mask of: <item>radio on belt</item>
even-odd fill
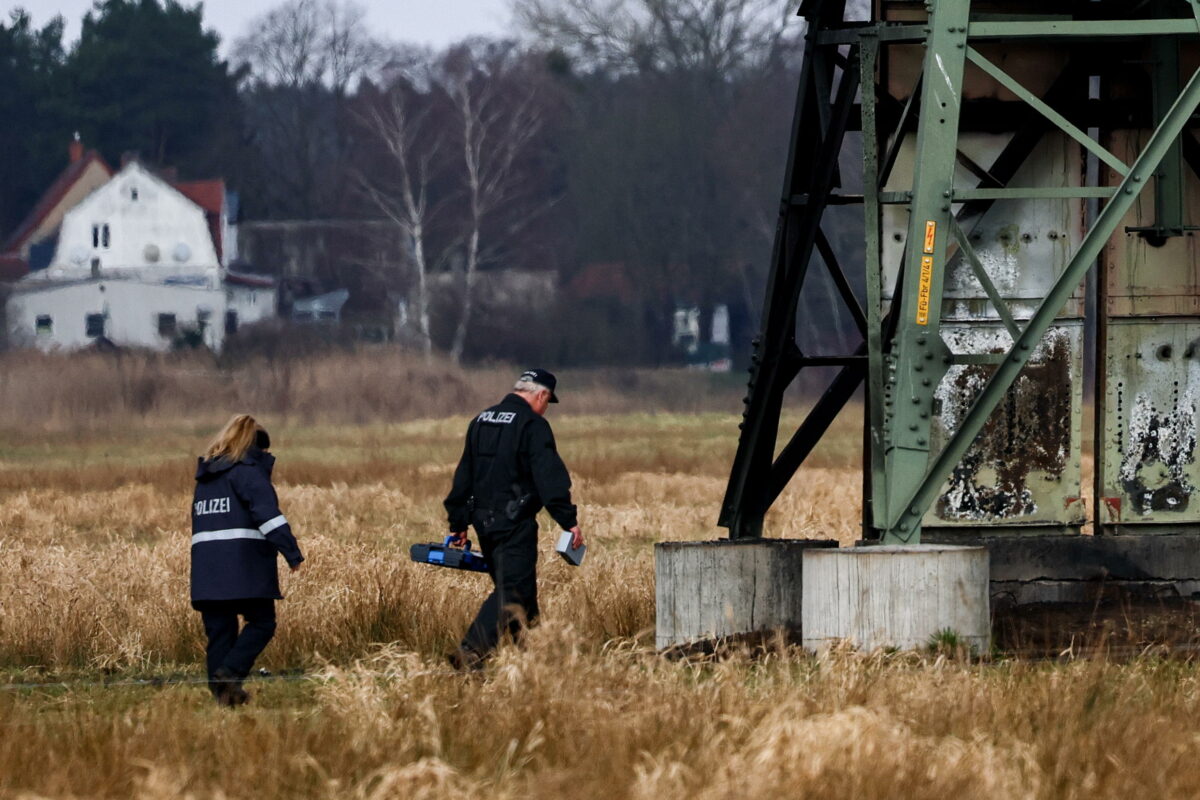
[[[488,572],[488,565],[482,554],[472,551],[469,540],[462,549],[450,545],[454,536],[447,536],[442,543],[418,543],[411,546],[410,553],[411,561],[455,569],[479,572]]]

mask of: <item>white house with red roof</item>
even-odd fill
[[[238,259],[237,222],[237,195],[227,190],[224,180],[220,179],[193,181],[172,181],[171,185],[186,197],[204,210],[209,230],[218,259],[223,266],[228,267]]]
[[[122,169],[63,214],[51,263],[16,282],[7,304],[8,341],[12,346],[33,346],[46,350],[72,350],[100,343],[165,350],[182,341],[198,341],[214,350],[220,350],[227,336],[236,333],[240,326],[275,316],[278,291],[272,278],[236,273],[229,268],[234,254],[233,219],[222,180],[173,184],[132,159]]]
[[[114,172],[96,150],[86,150],[77,134],[68,146],[68,164],[21,222],[8,236],[0,247],[0,281],[18,280],[31,271],[46,267],[55,249],[58,230],[65,213],[96,189],[108,182]]]

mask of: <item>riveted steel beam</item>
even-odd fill
[[[1086,39],[1106,40],[1196,34],[1196,23],[1195,19],[1147,19],[1129,20],[1112,19],[1108,20],[1066,20],[978,21],[971,24],[971,41],[1019,39],[1023,40]],[[918,24],[879,23],[874,26],[879,40],[885,44],[910,44],[925,41],[928,33],[927,26]],[[857,42],[867,26],[851,27],[847,26],[822,31],[817,40],[822,45],[853,44]]]
[[[889,518],[885,538],[911,541],[922,516],[934,501],[943,482],[962,458],[1026,363],[1034,349],[1119,224],[1148,182],[1200,103],[1200,74],[1199,70],[1190,79],[1168,111],[1110,200],[1104,207],[1064,270],[1042,301],[1002,363],[998,365],[955,433],[901,502],[892,502],[888,508],[894,515]]]
[[[1108,199],[1113,196],[1114,191],[1113,187],[1082,187],[1023,187],[955,189],[952,196],[955,201],[976,200],[1058,199],[1085,198]]]
[[[1155,233],[1161,236],[1181,235],[1184,231],[1183,210],[1183,165],[1181,140],[1175,139],[1155,174]],[[1180,74],[1179,37],[1157,37],[1153,43],[1154,62],[1152,73],[1153,112],[1157,123],[1174,99],[1178,94]]]
[[[795,342],[797,303],[819,235],[821,219],[836,182],[838,158],[857,94],[859,76],[857,47],[852,52],[835,90],[833,62],[837,50],[817,43],[817,33],[844,19],[845,0],[813,0],[805,4],[809,25],[787,166],[760,331],[753,356],[742,430],[718,524],[729,528],[731,539],[760,536],[763,518],[775,497],[772,487],[785,485],[796,467],[776,463],[775,453],[784,394],[806,361]],[[819,440],[836,414],[854,392],[844,387],[852,382],[855,388],[865,373],[865,363],[846,363],[841,369],[847,377],[829,388],[793,440],[792,453],[806,452]],[[802,196],[804,203],[792,202]]]
[[[1128,167],[1119,159],[1063,116],[1031,92],[972,47],[967,47],[967,58],[991,77],[1044,116],[1059,129],[1073,138],[1119,174],[1124,175],[1128,172]]]
[[[921,112],[914,162],[921,166],[914,177],[903,290],[898,309],[898,325],[892,349],[893,359],[886,392],[892,403],[885,422],[885,490],[887,502],[885,521],[900,520],[899,500],[908,498],[928,465],[935,390],[947,367],[939,330],[957,146],[970,0],[943,0],[930,6],[920,103]],[[886,525],[885,538],[906,540],[915,534],[915,526],[906,522]]]
[[[850,312],[858,330],[865,338],[867,334],[867,320],[864,312],[839,262],[831,244],[822,230],[818,228],[816,234],[815,245],[845,305]]]
[[[1190,34],[1196,34],[1196,19],[1142,19],[1141,20],[981,21],[971,25],[972,40],[1001,39],[1018,38],[1024,40],[1036,40],[1066,38],[1136,38]]]
[[[921,92],[922,76],[918,75],[917,79],[906,101],[903,109],[898,119],[891,142],[881,166],[876,171],[876,181],[869,185],[875,185],[882,189],[890,176],[898,156],[910,123],[915,117],[916,104]],[[864,127],[864,137],[866,132]]]
[[[844,19],[844,0],[805,0],[806,53],[760,337],[756,348],[744,424],[720,520],[733,538],[761,535],[763,515],[865,378],[867,387],[864,476],[864,538],[919,542],[921,519],[936,502],[948,473],[960,465],[1002,397],[1025,397],[1015,378],[1050,338],[1045,337],[1084,271],[1119,223],[1120,211],[1150,179],[1154,153],[1149,147],[1138,158],[1104,138],[1104,147],[1082,129],[1096,127],[1106,131],[1157,127],[1150,144],[1161,150],[1163,136],[1186,126],[1195,100],[1194,79],[1181,94],[1192,107],[1152,105],[1146,91],[1089,98],[1089,76],[1122,82],[1131,68],[1108,57],[1114,43],[1155,46],[1155,36],[1196,40],[1200,1],[1187,0],[1193,19],[1082,20],[1033,13],[1021,19],[971,16],[971,0],[929,0],[925,22],[855,24]],[[802,354],[796,340],[796,302],[812,257],[820,253],[866,341],[856,353]],[[1042,268],[1023,252],[1027,236],[1005,236],[997,226],[1020,217],[1001,202],[1025,209],[1078,198],[1105,200],[1104,212],[1069,256],[1081,233],[1072,223],[1049,230],[1046,241],[1030,231],[1048,270],[1034,281],[1016,285],[1004,259],[1015,256],[1023,279]],[[864,211],[865,306],[855,315],[854,277],[843,270],[820,229],[821,216],[828,205],[861,203]],[[783,393],[805,367],[838,367],[837,374],[799,429],[778,450]],[[1051,151],[1070,168],[1076,163],[1076,141],[1122,176],[1120,187],[1053,185],[1037,167]],[[991,303],[1000,319],[981,325],[995,332],[1017,344],[1008,352],[951,353],[948,346],[969,315]],[[859,122],[864,140],[862,194],[835,193],[841,137]],[[994,51],[971,44],[1041,41],[1048,69],[1062,70],[1049,81],[1027,62],[992,62]],[[845,95],[834,86],[839,68],[864,85],[858,119]],[[987,299],[974,295],[959,303],[967,268],[973,270]],[[884,286],[883,252],[901,260],[895,287]],[[1200,170],[1200,147],[1189,134],[1182,146],[1184,163]],[[982,392],[950,383],[967,373],[981,380],[995,367]],[[968,398],[950,414],[941,410],[946,390]],[[1019,528],[1022,521],[1009,516],[988,530]],[[954,186],[955,171],[978,182],[969,188]],[[1170,98],[1178,88],[1163,81],[1155,97]],[[983,72],[963,79],[968,56]],[[1151,14],[1144,3],[1127,8],[1130,15]],[[1169,174],[1158,194],[1174,195]],[[1065,259],[1070,260],[1058,281],[1052,279]],[[1160,230],[1170,213],[1156,218]],[[1124,14],[1125,6],[1102,4]]]
[[[864,249],[867,329],[865,333],[868,359],[863,462],[863,524],[864,538],[873,532],[875,508],[884,508],[886,483],[881,477],[884,469],[884,445],[882,434],[884,423],[884,373],[881,316],[883,290],[881,268],[881,216],[880,189],[885,181],[886,169],[881,173],[878,155],[886,144],[878,125],[876,88],[879,48],[878,34],[874,31],[861,36],[861,121],[863,148],[864,224],[865,245]],[[896,132],[896,139],[904,135],[904,118],[911,112],[913,99],[910,95]]]
[[[1020,334],[1020,330],[1012,316],[1007,304],[1001,297],[990,277],[957,221],[951,218],[951,230],[955,241],[972,268],[973,272],[1012,338],[1016,340]]]

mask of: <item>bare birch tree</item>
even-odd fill
[[[439,204],[431,203],[429,189],[440,151],[440,140],[429,124],[429,106],[414,112],[402,86],[396,86],[361,116],[364,126],[384,148],[391,170],[381,170],[371,175],[358,174],[359,186],[384,216],[394,224],[409,247],[416,280],[415,313],[422,350],[427,361],[432,359],[428,280],[430,265],[427,250],[427,232]],[[395,178],[386,177],[389,171]]]
[[[473,311],[476,279],[486,250],[482,241],[483,229],[492,216],[515,201],[520,192],[520,179],[517,161],[540,130],[543,120],[535,82],[522,86],[509,54],[501,54],[482,67],[471,63],[447,79],[447,90],[454,103],[461,128],[462,164],[464,171],[467,215],[465,228],[464,281],[459,317],[449,354],[456,364],[461,360]],[[510,232],[524,225],[538,212],[532,207],[509,221]]]

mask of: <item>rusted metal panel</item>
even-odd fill
[[[1082,366],[1082,322],[1066,320],[1050,329],[1002,403],[943,488],[942,494],[922,522],[924,528],[1047,525],[1070,526],[1083,524],[1086,514],[1081,495]],[[957,428],[960,420],[986,382],[993,368],[985,365],[957,365],[952,367],[936,392],[933,446],[940,447]],[[951,322],[943,325],[943,337],[953,352],[1004,353],[1013,345],[1008,332],[996,322]]]
[[[1083,231],[1083,205],[1081,199],[997,200],[978,220],[963,220],[972,246],[1001,296],[1010,301],[1010,309],[1015,319],[1027,319],[1052,285],[1081,240]],[[1082,159],[1079,145],[1062,134],[1047,134],[1010,182],[1014,186],[1046,188],[1079,187]],[[999,319],[966,260],[957,254],[949,260],[943,292],[942,316],[947,319]],[[904,249],[909,212],[902,206],[894,205],[883,208],[883,255],[885,298],[889,300]],[[1008,141],[1009,135],[960,134],[959,148],[977,164],[990,165]],[[892,189],[912,185],[914,144],[911,139],[902,147],[887,188]],[[1084,292],[1082,285],[1059,316],[1082,317]],[[977,179],[960,163],[955,175],[956,187],[973,186]]]
[[[991,61],[999,66],[1022,85],[1039,96],[1043,95],[1066,65],[1070,54],[1063,48],[1049,48],[1044,44],[1011,42],[1007,43],[979,43],[974,46]],[[919,46],[900,45],[890,48],[888,78],[888,93],[900,101],[906,100],[920,73],[924,49]],[[1017,97],[979,69],[967,68],[963,78],[963,92],[966,100],[990,99],[1000,101],[1016,101]]]
[[[1070,55],[1068,49],[1035,42],[1010,41],[1002,43],[975,43],[976,48],[1032,92],[1042,95],[1066,64]],[[925,50],[921,45],[895,45],[884,50],[885,71],[888,93],[899,101],[907,99],[920,72]],[[969,67],[963,74],[963,100],[994,99],[1004,101],[1016,100],[1015,96],[991,78],[980,71]],[[928,18],[925,2],[875,0],[876,19],[923,24]],[[977,18],[991,14],[1013,15],[1049,12],[1046,0],[983,2],[975,1],[972,5],[972,15]],[[1061,3],[1066,11],[1068,3]]]
[[[1084,290],[1081,285],[1059,317],[1063,320],[1049,331],[1022,374],[924,518],[922,528],[1014,529],[1035,526],[1073,527],[1083,524],[1086,515],[1081,488],[1082,388]],[[1016,320],[1028,320],[1078,246],[1083,234],[1083,204],[1079,199],[998,200],[977,220],[963,220],[971,246]],[[942,338],[953,353],[1005,353],[1013,342],[966,259],[956,254],[948,263],[942,302]],[[937,387],[931,445],[936,453],[957,428],[959,418],[970,407],[994,367],[984,365],[953,365]],[[1047,134],[1010,183],[1015,186],[1044,187],[1078,186],[1082,175],[1080,146],[1062,134]],[[886,288],[894,285],[908,223],[906,208],[892,206],[884,208],[883,255]],[[1008,142],[1008,135],[960,134],[959,147],[977,164],[989,165]],[[913,146],[903,147],[891,177],[896,186],[910,185],[913,177]],[[977,179],[960,165],[956,178],[957,186],[972,186]]]
[[[1123,231],[1112,238],[1102,257],[1103,298],[1101,334],[1104,391],[1098,397],[1097,518],[1102,533],[1134,528],[1166,533],[1194,530],[1200,521],[1200,466],[1197,462],[1197,417],[1200,407],[1200,244],[1193,233],[1165,238]],[[1200,181],[1190,169],[1183,170],[1183,225],[1200,225]],[[1112,131],[1108,147],[1127,161],[1142,147],[1149,131]],[[1155,223],[1154,194],[1145,191],[1123,221],[1125,227],[1144,228]]]
[[[1155,220],[1154,194],[1148,191],[1142,193],[1125,219],[1120,233],[1111,239],[1105,251],[1105,311],[1110,317],[1166,315],[1200,316],[1200,242],[1191,230],[1182,236],[1159,238],[1124,231],[1124,228],[1140,228],[1153,225]],[[1184,169],[1183,222],[1185,226],[1200,225],[1200,182],[1191,170]],[[1127,161],[1136,156],[1149,136],[1150,131],[1116,131],[1110,137],[1110,147],[1115,154]]]
[[[1197,458],[1197,431],[1200,408],[1200,319],[1111,319],[1107,325],[1105,370],[1107,379],[1103,407],[1103,436],[1098,507],[1099,521],[1106,525],[1128,525],[1173,523],[1181,525],[1200,522],[1200,465]]]

